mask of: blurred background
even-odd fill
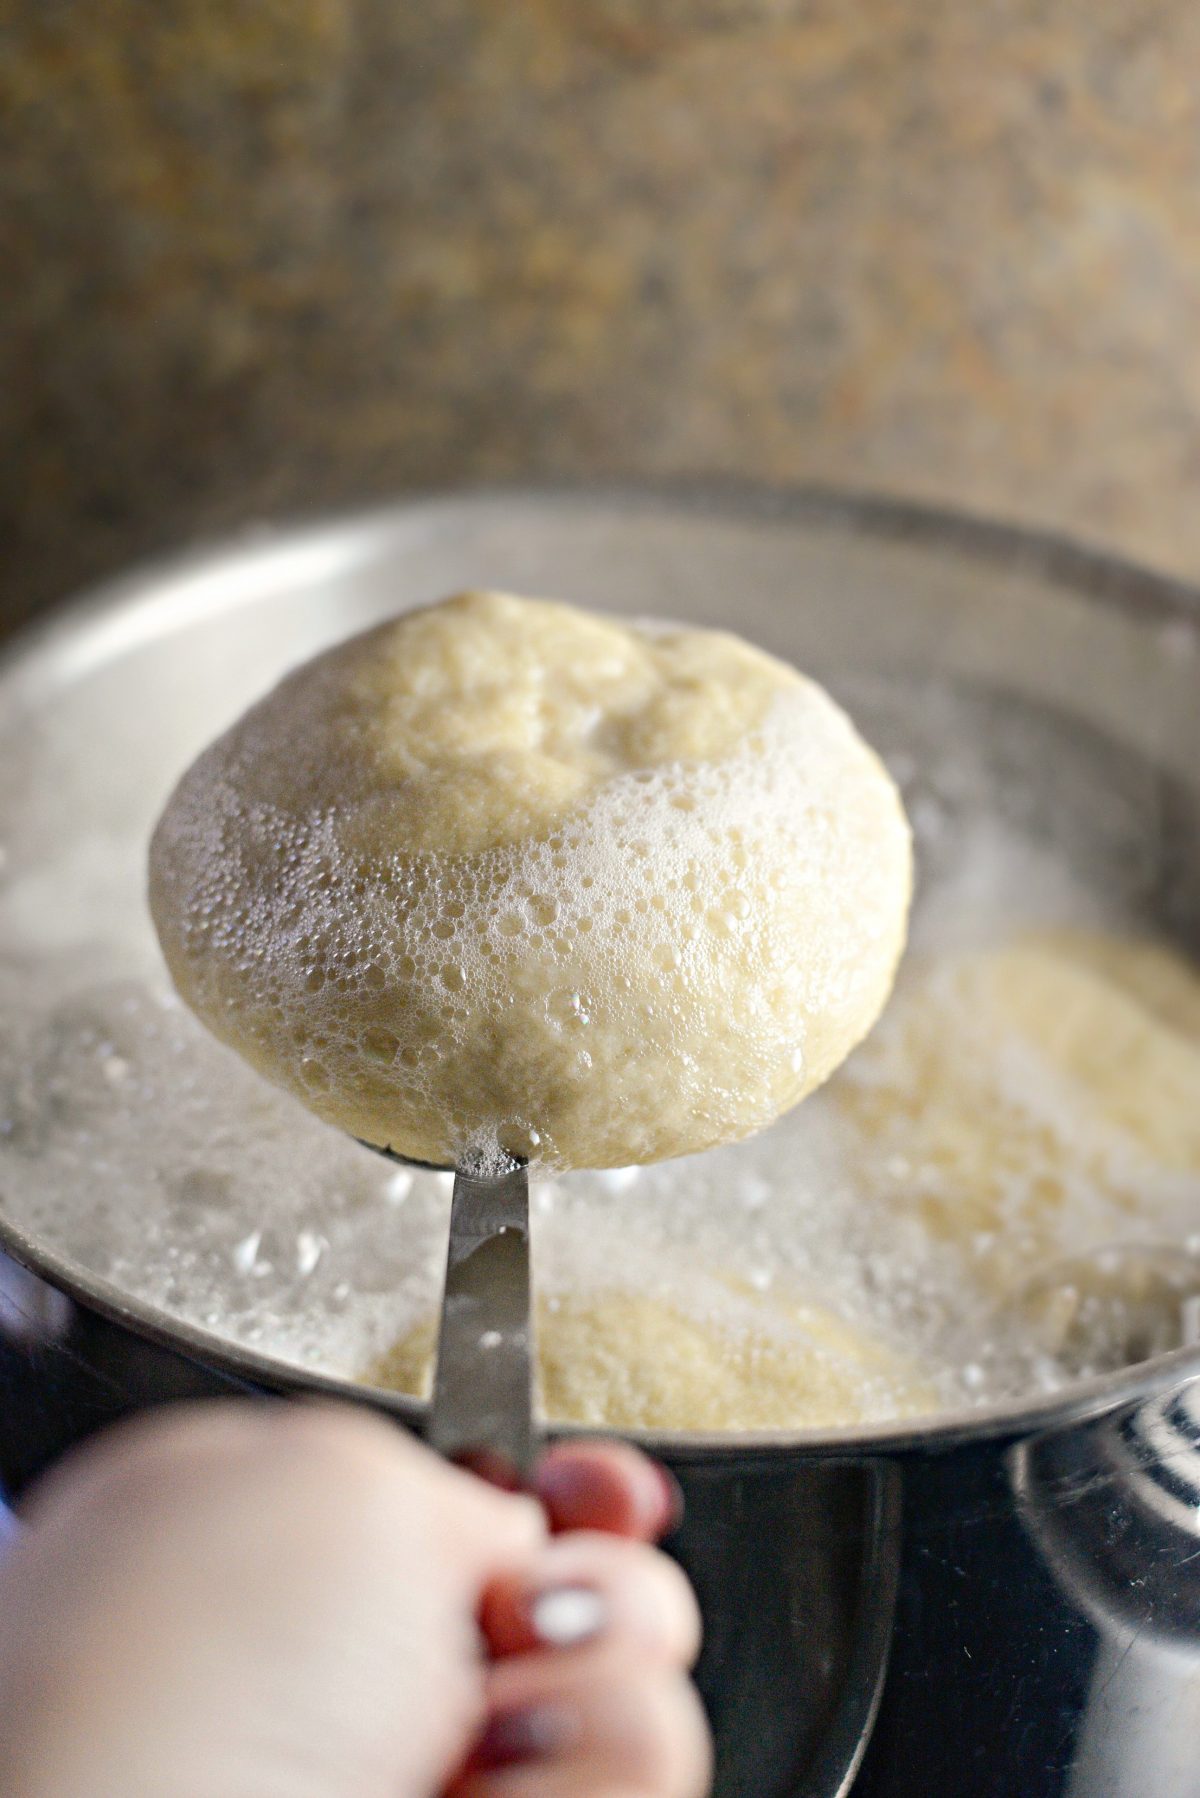
[[[1200,10],[1187,0],[316,0],[4,0],[0,70],[0,621],[10,625],[85,580],[158,550],[243,526],[446,483],[531,478],[730,476],[883,490],[1065,530],[1175,571],[1200,575]]]

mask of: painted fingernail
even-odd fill
[[[528,1603],[528,1615],[531,1628],[538,1641],[548,1647],[567,1648],[592,1640],[603,1632],[609,1621],[608,1606],[599,1593],[585,1586],[566,1585],[546,1588],[535,1594]]]
[[[516,1493],[524,1488],[519,1474],[506,1458],[494,1452],[484,1450],[465,1452],[455,1458],[455,1465],[502,1491]]]
[[[662,1520],[661,1533],[668,1537],[672,1530],[677,1530],[683,1521],[683,1488],[673,1474],[658,1461],[651,1461],[650,1465],[658,1476],[659,1489],[662,1495]]]
[[[468,1765],[469,1772],[487,1772],[524,1762],[549,1758],[568,1749],[578,1735],[578,1720],[574,1711],[564,1706],[538,1705],[496,1714],[490,1719],[472,1751]]]
[[[550,1451],[537,1465],[534,1475],[534,1489],[544,1502],[574,1504],[589,1498],[595,1489],[596,1475],[591,1462],[585,1459],[581,1461]]]
[[[656,1539],[678,1527],[683,1515],[683,1494],[673,1475],[661,1465],[640,1456],[631,1464],[615,1468],[607,1459],[551,1452],[536,1470],[535,1491],[552,1514],[559,1529],[585,1527]]]

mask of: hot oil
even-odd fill
[[[919,1368],[934,1402],[955,1406],[1044,1390],[1183,1337],[1197,1313],[1183,1244],[1200,1226],[1200,1162],[1190,1164],[1186,1130],[1164,1163],[1119,1119],[1090,1140],[1097,1110],[1072,1061],[1042,1054],[1037,1041],[1038,978],[1048,957],[1064,992],[1093,1000],[1081,942],[1183,937],[1193,928],[1194,823],[1154,769],[1076,724],[1008,695],[938,682],[856,677],[830,683],[900,780],[916,835],[919,877],[910,951],[895,997],[872,1038],[828,1086],[767,1132],[742,1145],[650,1168],[534,1179],[536,1276],[548,1307],[615,1290],[638,1294],[722,1331],[786,1344],[797,1314],[814,1303]],[[227,1338],[334,1373],[357,1374],[435,1306],[449,1209],[446,1177],[390,1168],[307,1115],[211,1040],[168,989],[139,903],[145,834],[133,829],[15,852],[0,873],[0,998],[8,1024],[0,1054],[0,1192],[6,1217],[54,1250],[143,1300]],[[941,1098],[959,1081],[971,1113],[946,1150],[935,1051],[945,1035],[957,1045]],[[881,1421],[895,1409],[895,1384],[881,1376],[864,1402]],[[94,929],[84,950],[75,927],[83,878]],[[965,1177],[978,1138],[990,1170],[982,1182]],[[1095,1256],[1108,1253],[1099,1299],[1088,1285]],[[1132,1248],[1140,1273],[1127,1293],[1120,1272]],[[917,1052],[929,1062],[920,1095],[911,1086]]]

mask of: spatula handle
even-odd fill
[[[498,1460],[523,1482],[531,1471],[537,1448],[533,1416],[533,1372],[528,1171],[522,1163],[505,1172],[480,1176],[461,1171],[455,1173],[446,1274],[428,1438],[431,1447],[450,1458]]]

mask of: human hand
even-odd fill
[[[0,1788],[11,1798],[424,1798],[448,1787],[456,1798],[695,1798],[707,1788],[708,1738],[684,1671],[699,1640],[695,1603],[675,1566],[643,1544],[669,1521],[662,1479],[645,1459],[616,1444],[555,1449],[539,1471],[541,1503],[497,1491],[440,1461],[392,1426],[358,1408],[317,1405],[217,1404],[177,1408],[124,1425],[70,1457],[31,1496],[22,1537],[0,1571]]]

